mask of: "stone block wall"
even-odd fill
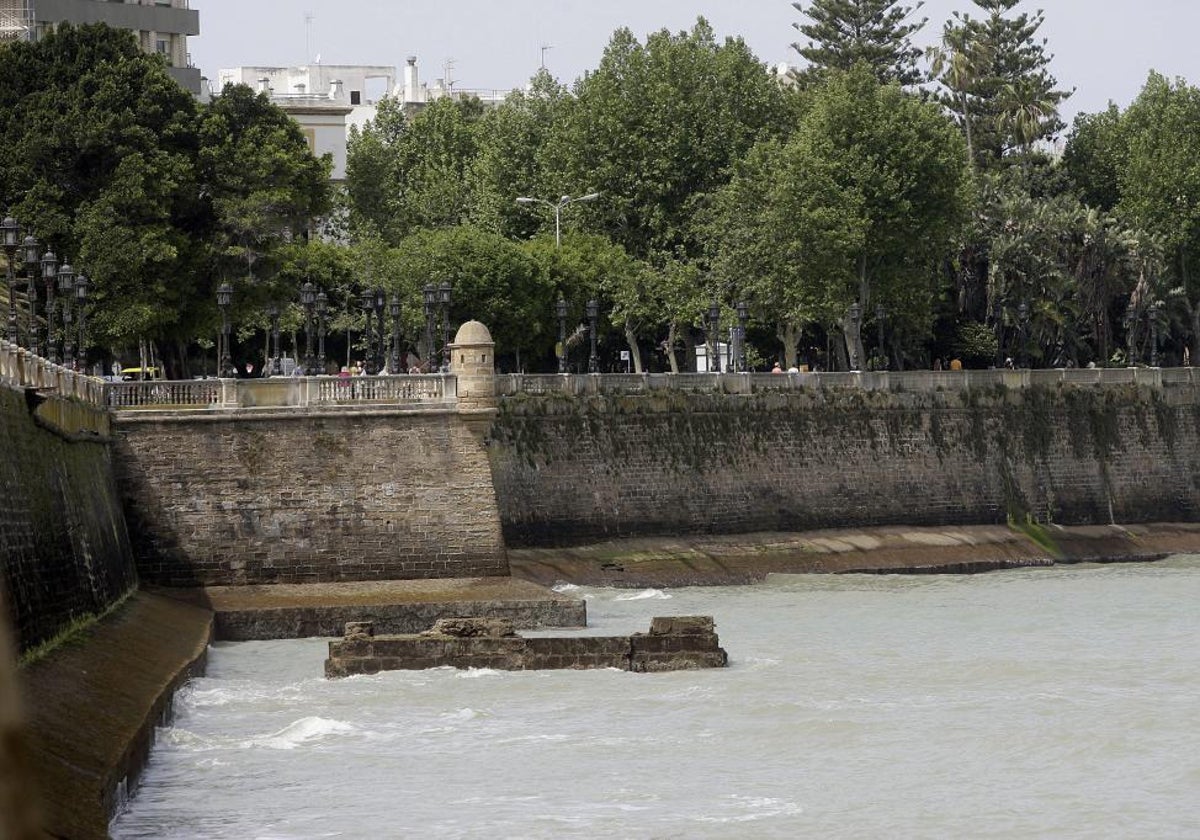
[[[145,582],[170,586],[290,583],[504,575],[508,570],[488,461],[482,442],[452,410],[401,411],[363,409],[350,412],[297,410],[234,412],[203,416],[121,413],[114,426],[118,475],[140,575]]]
[[[59,407],[54,400],[42,404],[35,415],[30,412],[23,391],[0,386],[0,440],[5,448],[0,460],[0,579],[19,650],[25,651],[55,636],[74,620],[102,612],[136,585],[136,573],[107,443],[93,435],[70,435],[59,430],[55,421],[63,415],[90,409],[74,403]]]
[[[1074,524],[1196,521],[1200,514],[1200,393],[1195,386],[1148,388],[1125,385],[914,393],[832,389],[744,394],[520,395],[504,397],[488,443],[505,538],[510,547],[572,545],[618,537],[783,531],[870,526],[1004,523],[1008,519]]]

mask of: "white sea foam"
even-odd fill
[[[559,593],[564,593],[578,591],[581,587],[575,584],[565,583],[560,583],[552,587],[552,591]]]
[[[803,807],[796,803],[776,798],[739,796],[734,795],[718,803],[719,807],[730,812],[723,815],[699,815],[694,818],[699,822],[724,824],[749,822],[776,817],[795,816],[803,813]]]
[[[260,747],[289,750],[311,741],[331,735],[340,735],[354,731],[355,727],[345,722],[317,717],[305,717],[274,733],[257,737],[241,742],[242,747]]]
[[[463,679],[476,679],[495,676],[500,676],[502,672],[495,669],[487,668],[471,668],[460,671],[457,676]]]
[[[626,593],[618,595],[613,598],[614,601],[666,600],[670,599],[674,596],[657,589],[646,589],[633,593]]]

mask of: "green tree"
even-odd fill
[[[1192,359],[1200,358],[1200,284],[1193,268],[1200,256],[1200,90],[1182,80],[1170,81],[1156,73],[1151,73],[1139,97],[1123,114],[1121,131],[1124,162],[1118,166],[1119,201],[1118,212],[1161,242],[1167,260],[1166,278],[1179,288],[1178,299],[1189,323]],[[1165,298],[1161,289],[1147,289],[1134,303],[1140,316],[1152,301]]]
[[[856,282],[855,259],[862,249],[867,226],[861,193],[844,187],[825,139],[801,130],[786,145],[768,140],[754,149],[715,200],[709,226],[713,256],[713,271],[723,286],[736,291],[751,302],[755,319],[773,326],[781,345],[783,364],[789,368],[797,364],[797,347],[808,324],[828,325],[838,322],[853,299]]]
[[[392,185],[396,182],[397,150],[408,124],[403,108],[403,103],[393,97],[385,97],[378,105],[375,118],[367,122],[362,131],[351,125],[347,145],[346,197],[349,213],[350,231],[357,236],[367,237],[380,234],[387,229],[391,221]]]
[[[546,175],[543,158],[547,141],[556,125],[568,96],[568,90],[543,69],[533,77],[527,90],[512,92],[503,104],[486,112],[480,121],[478,133],[478,153],[469,165],[470,217],[475,225],[511,238],[527,238],[548,227],[549,221],[543,208],[522,206],[515,203],[517,196],[549,197],[553,191]]]
[[[190,274],[201,259],[188,230],[196,207],[194,98],[168,76],[161,58],[142,53],[131,33],[101,25],[75,27],[64,25],[35,42],[12,42],[0,48],[0,200],[48,246],[89,274],[93,283],[89,331],[94,341],[118,347],[144,339],[161,340],[195,324],[201,291],[177,279]]]
[[[926,23],[928,19],[912,20],[913,13],[924,5],[923,0],[912,7],[900,5],[898,0],[810,0],[810,2],[793,2],[792,7],[808,19],[808,23],[793,23],[793,27],[808,39],[806,46],[796,42],[792,47],[807,60],[818,77],[826,70],[848,71],[861,62],[868,65],[880,83],[896,82],[906,86],[920,84],[925,78],[916,65],[922,51],[912,46],[911,39]]]
[[[549,278],[521,246],[498,235],[467,226],[419,229],[391,251],[390,264],[394,273],[379,279],[384,287],[401,295],[404,301],[407,335],[418,335],[423,328],[421,289],[425,284],[451,282],[453,289],[451,317],[455,323],[474,318],[487,325],[496,343],[498,356],[511,356],[518,370],[523,364],[523,358],[532,353],[536,357],[550,356],[554,340],[552,303],[555,293]]]
[[[1095,114],[1080,114],[1076,118],[1063,155],[1063,165],[1077,195],[1087,205],[1107,212],[1113,210],[1120,201],[1120,173],[1126,164],[1127,150],[1123,134],[1121,113],[1116,105],[1111,104],[1106,110]]]
[[[995,168],[1012,153],[1027,152],[1036,142],[1053,137],[1063,128],[1057,108],[1071,93],[1059,89],[1048,68],[1053,57],[1045,52],[1045,40],[1038,40],[1037,33],[1045,19],[1042,12],[1009,15],[1022,0],[973,0],[974,5],[985,14],[978,19],[957,11],[943,29],[942,44],[932,53],[934,72],[945,89],[944,102],[970,140],[976,165],[983,169]]]
[[[572,210],[593,230],[606,233],[632,256],[660,267],[673,259],[693,260],[704,251],[695,215],[706,199],[727,181],[732,166],[762,137],[782,133],[787,111],[781,91],[743,42],[735,38],[718,45],[710,26],[701,18],[689,33],[653,32],[642,45],[628,29],[616,31],[597,69],[580,80],[547,147],[545,168],[550,195],[578,195],[601,190],[603,199]]]

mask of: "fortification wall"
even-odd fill
[[[103,612],[136,585],[136,574],[106,439],[83,429],[107,427],[102,411],[71,401],[51,399],[30,412],[24,391],[4,385],[0,387],[0,437],[5,449],[0,461],[0,577],[19,650],[25,651],[51,638],[77,619]]]
[[[452,408],[403,410],[359,407],[352,411],[288,409],[197,413],[120,412],[114,425],[119,479],[141,580],[170,586],[325,582],[505,575],[508,569],[488,461],[481,440]]]
[[[1004,523],[1008,519],[1076,524],[1196,521],[1200,514],[1200,388],[1189,386],[1105,385],[976,389],[914,393],[832,388],[709,394],[663,391],[638,394],[516,394],[502,398],[489,447],[505,539],[510,547],[573,545],[622,536],[779,531],[870,526]]]

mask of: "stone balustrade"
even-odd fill
[[[510,374],[496,376],[496,396],[537,395],[641,394],[662,391],[745,394],[773,391],[853,389],[887,392],[969,391],[1001,387],[1013,390],[1064,385],[1081,386],[1108,386],[1133,385],[1154,388],[1200,384],[1200,375],[1195,368],[1127,368],[984,370],[940,371],[781,373],[679,373],[566,375],[562,374]]]
[[[0,382],[15,388],[32,388],[50,395],[79,400],[94,406],[104,406],[104,381],[69,369],[36,355],[19,346],[0,340]]]
[[[452,405],[457,399],[457,380],[452,375],[397,375],[390,376],[326,377],[284,377],[253,379],[217,379],[105,383],[107,405],[117,411],[136,410],[172,411],[177,410],[220,410],[254,408],[291,408],[384,405]]]

